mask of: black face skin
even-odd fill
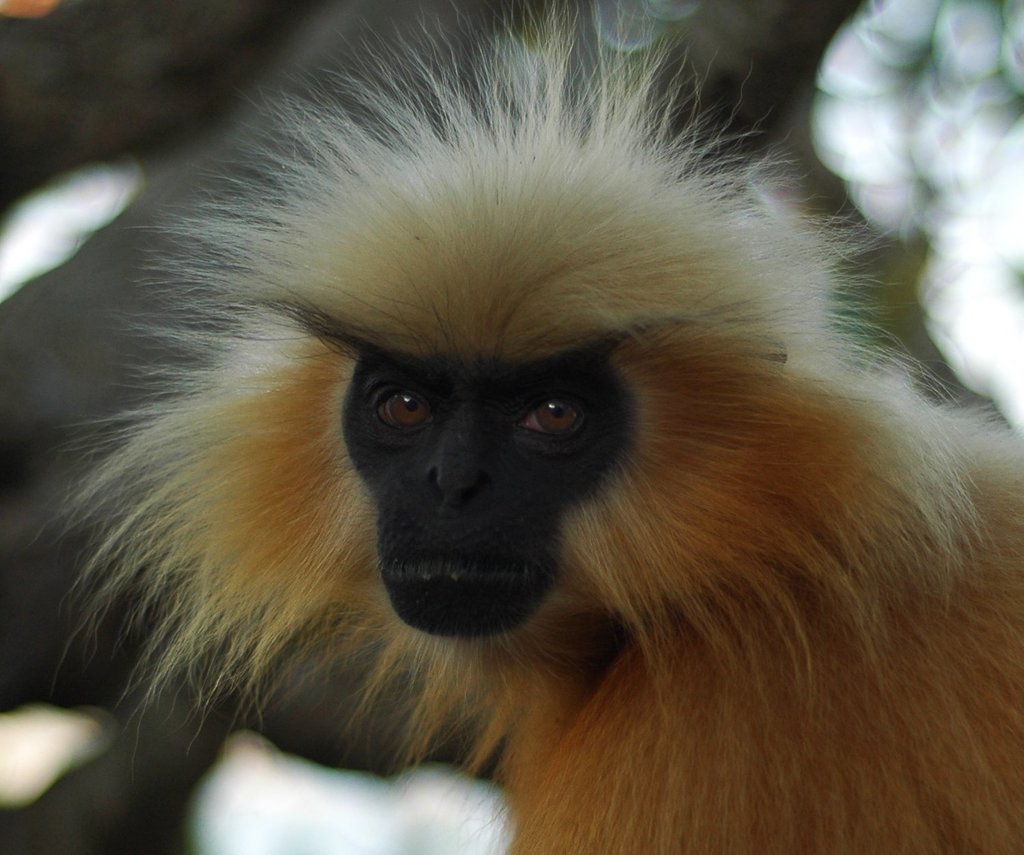
[[[378,507],[378,550],[382,579],[396,613],[413,627],[435,635],[471,637],[499,633],[514,628],[533,612],[555,581],[560,559],[559,529],[564,514],[591,493],[625,455],[631,428],[630,405],[622,383],[608,362],[609,344],[530,363],[480,362],[465,364],[443,356],[422,360],[369,348],[362,349],[344,405],[342,427],[350,456]]]

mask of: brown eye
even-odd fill
[[[406,392],[400,392],[392,395],[379,405],[377,412],[380,419],[389,426],[400,429],[408,429],[417,427],[425,423],[430,416],[430,409],[427,403],[414,395]]]
[[[552,399],[543,402],[528,413],[520,423],[522,427],[535,432],[552,435],[564,435],[575,429],[582,420],[582,413],[570,403],[557,399]]]

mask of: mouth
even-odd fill
[[[458,556],[450,558],[407,559],[385,558],[380,561],[380,573],[394,610],[403,621],[415,628],[433,635],[453,637],[482,637],[509,631],[523,622],[534,612],[553,582],[553,569],[543,564],[499,558]]]

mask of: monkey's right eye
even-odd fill
[[[431,412],[429,405],[419,397],[408,392],[401,392],[390,395],[378,406],[377,413],[380,420],[389,426],[398,429],[409,429],[417,427],[423,424],[430,418]]]

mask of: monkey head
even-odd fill
[[[707,584],[737,585],[719,572],[724,563],[762,579],[779,561],[779,548],[796,553],[817,543],[787,523],[802,512],[825,513],[846,472],[837,441],[819,442],[825,411],[814,377],[830,358],[821,346],[831,262],[815,237],[767,214],[744,169],[707,170],[705,151],[669,136],[652,84],[656,68],[603,66],[586,96],[570,97],[579,82],[564,41],[534,49],[505,45],[499,65],[481,67],[476,95],[442,72],[405,89],[360,94],[376,105],[363,127],[334,107],[310,124],[308,106],[287,114],[281,131],[296,138],[266,170],[275,183],[215,208],[188,227],[190,257],[171,273],[198,286],[176,291],[201,330],[174,333],[198,354],[96,475],[85,502],[95,505],[108,533],[93,564],[107,568],[103,592],[137,582],[144,609],[164,616],[154,644],[168,668],[189,664],[216,648],[218,672],[260,673],[289,645],[366,631],[418,652],[434,641],[517,643],[536,631],[567,634],[591,617],[638,632],[657,616],[694,606]],[[808,471],[829,473],[829,484],[815,494],[801,487]],[[833,437],[847,436],[831,415]]]

